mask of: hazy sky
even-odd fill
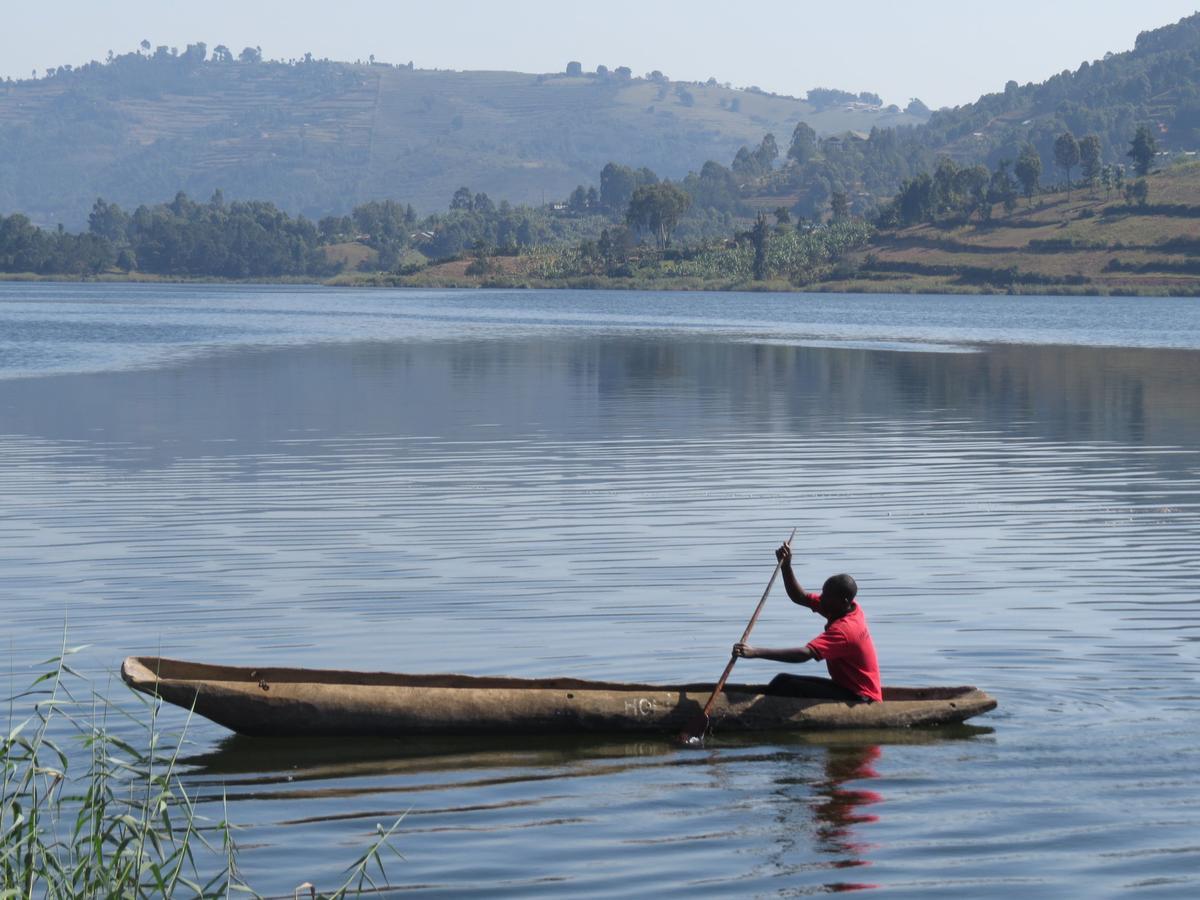
[[[51,65],[75,64],[134,49],[141,39],[178,48],[197,40],[234,49],[257,44],[268,58],[298,57],[305,52],[346,61],[373,55],[388,62],[414,61],[418,68],[503,69],[534,72],[559,71],[572,59],[585,67],[627,65],[638,75],[658,68],[675,80],[708,79],[801,96],[814,85],[873,92],[902,105],[915,95],[933,107],[959,104],[1003,87],[1005,80],[1036,81],[1104,54],[1131,48],[1138,32],[1173,22],[1199,8],[1200,0],[1010,0],[1000,3],[971,0],[775,0],[666,2],[662,0],[602,0],[585,4],[561,0],[332,0],[58,0],[43,3],[7,2],[0,39],[0,76],[26,77]]]

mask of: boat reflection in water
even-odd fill
[[[542,828],[552,838],[569,829],[573,840],[596,839],[602,857],[615,845],[627,852],[662,849],[654,816],[667,815],[692,822],[687,840],[744,854],[755,876],[795,880],[822,892],[867,889],[876,885],[843,877],[851,869],[871,865],[870,825],[877,821],[884,797],[871,787],[889,745],[932,745],[983,737],[991,728],[965,725],[930,729],[720,735],[709,738],[701,752],[668,741],[589,736],[428,737],[419,739],[293,739],[226,736],[212,751],[183,760],[188,790],[200,803],[253,800],[274,826],[298,831],[293,840],[305,840],[311,829],[362,828],[362,823],[405,818],[397,835],[408,859],[423,859],[433,879],[449,878],[436,862],[453,834],[486,842],[526,828]],[[540,876],[587,884],[584,873],[563,870],[549,857]],[[732,793],[744,798],[733,813],[714,805],[714,800]],[[265,850],[272,838],[248,833],[246,841]],[[419,882],[421,877],[402,868],[397,871]]]

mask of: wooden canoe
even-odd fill
[[[131,687],[197,713],[236,732],[256,736],[398,736],[435,734],[615,732],[677,733],[699,713],[713,688],[712,684],[661,685],[603,682],[567,678],[533,679],[455,675],[418,675],[270,667],[250,668],[203,664],[155,657],[130,657],[123,662],[121,676]],[[886,688],[881,703],[856,703],[800,696],[763,684],[727,684],[711,714],[713,731],[822,730],[900,728],[956,723],[996,708],[996,700],[974,687]]]

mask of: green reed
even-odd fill
[[[159,701],[130,691],[143,707],[136,716],[90,689],[86,699],[77,699],[69,688],[88,684],[67,662],[82,647],[64,648],[60,654],[41,663],[45,670],[34,678],[27,689],[9,699],[9,729],[0,736],[0,899],[35,897],[69,900],[82,897],[142,898],[260,896],[239,876],[237,842],[223,797],[219,822],[202,816],[179,775],[179,758],[191,716],[178,734],[168,734],[158,726]],[[374,841],[348,869],[345,883],[326,895],[305,884],[311,896],[343,897],[350,893],[380,888],[369,873],[376,871],[383,886],[387,884],[383,855],[399,853],[389,844],[400,823],[399,819],[389,830],[379,826]],[[109,716],[118,716],[132,724],[137,740],[122,739],[109,729]],[[81,746],[83,752],[67,753],[67,740]],[[82,767],[78,773],[72,768],[72,758]]]

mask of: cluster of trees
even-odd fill
[[[983,165],[959,166],[946,156],[940,159],[932,174],[924,172],[905,180],[893,200],[883,206],[877,219],[880,227],[900,227],[927,222],[949,221],[962,222],[977,214],[983,222],[991,219],[998,204],[1009,214],[1015,209],[1019,192],[1030,204],[1041,188],[1042,162],[1036,147],[1028,142],[1021,149],[1015,161],[1002,158],[992,171]],[[1093,133],[1078,139],[1069,131],[1065,131],[1054,141],[1055,162],[1065,175],[1067,192],[1070,197],[1072,172],[1078,165],[1084,186],[1091,188],[1101,185],[1109,196],[1113,190],[1124,193],[1127,200],[1144,205],[1147,201],[1148,189],[1144,176],[1148,174],[1157,152],[1152,130],[1144,125],[1138,127],[1127,153],[1140,180],[1127,186],[1123,166],[1102,163],[1100,138]]]
[[[644,185],[635,189],[630,199],[625,217],[627,224],[644,232],[652,234],[658,247],[662,250],[669,245],[671,236],[691,201],[687,193],[670,182]]]
[[[234,64],[261,64],[265,62],[262,46],[247,46],[236,52],[223,43],[214,46],[210,55],[207,44],[202,41],[186,45],[182,51],[176,46],[154,45],[147,39],[142,39],[136,50],[123,54],[116,54],[110,50],[104,62],[93,60],[77,67],[69,64],[47,66],[43,71],[44,78],[62,78],[73,74],[95,76],[106,69],[110,79],[119,79],[132,71],[146,72],[148,66],[154,68],[156,76],[172,71],[184,72],[193,71],[206,63],[221,65]],[[304,53],[301,57],[284,60],[270,60],[273,65],[320,65],[328,67],[344,67],[343,63],[317,58],[311,53]],[[356,65],[366,64],[377,65],[376,58],[372,53],[366,60],[357,60]],[[411,70],[415,67],[411,61],[394,67]],[[37,79],[37,69],[31,71],[31,78]],[[616,72],[629,71],[623,68]]]
[[[1070,173],[1078,164],[1085,184],[1091,188],[1100,180],[1107,188],[1113,178],[1112,167],[1102,165],[1100,138],[1094,134],[1085,135],[1082,139],[1077,140],[1072,132],[1067,130],[1057,137],[1054,144],[1055,163],[1065,172],[1068,197],[1072,186]],[[1140,177],[1145,177],[1149,172],[1157,153],[1157,142],[1150,127],[1143,124],[1138,127],[1126,156],[1132,160],[1135,172]]]
[[[207,203],[197,203],[180,191],[170,203],[139,207],[129,214],[118,206],[98,198],[89,217],[88,233],[109,243],[116,268],[165,275],[229,277],[233,278],[295,276],[323,274],[330,269],[319,249],[321,240],[315,224],[302,216],[293,218],[270,203],[259,201],[236,201],[228,204],[218,190]]]
[[[602,64],[597,66],[593,77],[601,79],[614,79],[620,81],[628,81],[632,79],[632,70],[626,66],[619,66],[612,69]],[[583,70],[582,63],[578,61],[568,61],[565,70],[565,75],[572,77],[585,77]]]
[[[435,259],[452,257],[473,250],[510,254],[537,244],[558,241],[565,235],[573,235],[582,230],[586,223],[574,220],[555,219],[544,210],[511,205],[506,201],[496,204],[484,193],[471,194],[468,188],[459,188],[448,213],[431,215],[419,223],[414,245],[424,255]]]
[[[734,174],[742,178],[758,178],[772,171],[775,161],[779,155],[778,147],[774,135],[768,132],[764,137],[757,148],[752,151],[746,146],[741,147],[737,152],[732,163],[731,168]]]
[[[754,196],[798,194],[799,200],[788,212],[803,220],[842,219],[869,211],[873,202],[869,190],[893,191],[903,178],[933,162],[930,153],[893,130],[875,129],[865,138],[845,135],[822,138],[804,121],[796,125],[781,168],[779,144],[773,134],[767,133],[756,147],[741,146],[728,167],[712,160],[671,185],[672,191],[642,192],[641,197],[670,198],[676,209],[668,218],[674,222],[672,228],[693,241],[728,235],[734,219],[750,215]],[[633,221],[628,218],[629,203],[639,189],[665,184],[656,173],[645,167],[637,169],[610,161],[601,171],[598,190],[580,185],[572,193],[565,206],[572,215],[601,215],[611,223],[622,222],[652,234],[660,228],[640,214]],[[657,242],[665,244],[667,239],[660,235]]]
[[[47,231],[33,225],[27,217],[21,214],[14,214],[7,217],[0,215],[0,272],[84,275],[100,272],[112,266],[116,256],[110,243],[89,233],[73,234],[63,230]]]
[[[976,212],[984,219],[990,218],[993,206],[1000,202],[1009,213],[1015,208],[1019,185],[1010,170],[1011,162],[1003,161],[993,173],[983,165],[960,167],[948,158],[942,158],[933,173],[923,173],[905,180],[894,200],[884,206],[878,217],[879,227],[897,227],[949,219],[964,220]]]
[[[624,216],[624,226],[603,230],[598,241],[582,241],[575,256],[565,250],[554,256],[555,275],[598,274],[632,276],[631,260],[636,234],[653,236],[655,253],[637,257],[643,264],[658,265],[670,256],[669,274],[702,277],[721,277],[735,280],[785,278],[795,283],[806,283],[848,251],[865,245],[874,231],[870,223],[851,219],[846,194],[835,192],[831,198],[831,223],[819,228],[802,219],[794,223],[787,206],[776,208],[773,228],[760,212],[753,227],[728,237],[730,220],[725,218],[724,236],[716,240],[703,235],[678,251],[670,249],[672,235],[695,206],[715,202],[727,203],[744,210],[733,172],[712,161],[679,183],[653,180],[634,189]],[[774,146],[773,139],[763,145]]]
[[[303,216],[292,217],[266,201],[227,201],[219,190],[204,204],[181,192],[170,202],[128,211],[101,198],[95,201],[84,233],[40,229],[21,214],[0,218],[0,272],[87,276],[115,270],[176,277],[258,278],[331,275],[339,266],[325,248],[355,242],[375,249],[370,268],[402,272],[407,251],[417,250],[427,258],[448,258],[472,252],[481,271],[488,271],[490,256],[551,247],[576,247],[587,268],[623,272],[640,238],[648,239],[658,255],[667,252],[697,196],[711,203],[737,197],[730,170],[712,163],[680,184],[658,179],[653,173],[612,165],[605,168],[604,190],[589,192],[595,215],[565,217],[545,208],[515,207],[464,187],[455,192],[445,213],[420,218],[412,206],[388,200],[361,204],[346,216],[326,216],[315,223]],[[768,236],[761,218],[755,230],[738,235],[734,246],[757,246],[760,259],[753,272],[765,278]],[[770,240],[793,241],[789,234],[806,234],[809,228],[793,228],[787,209],[780,209]],[[711,219],[711,207],[700,217],[724,237],[730,233],[731,219]],[[621,214],[610,214],[600,196],[616,204],[632,184]],[[844,198],[834,217],[839,222],[849,218]],[[704,245],[703,235],[693,247]]]
[[[265,201],[226,201],[220,190],[206,203],[196,202],[180,191],[171,202],[128,211],[101,198],[95,201],[84,233],[42,229],[20,214],[0,218],[0,272],[57,275],[91,275],[113,270],[179,277],[257,278],[331,275],[338,269],[324,249],[329,246],[357,241],[377,251],[370,267],[385,270],[398,269],[411,248],[430,258],[454,257],[469,251],[511,253],[537,245],[563,243],[598,234],[607,219],[575,221],[551,215],[547,210],[494,203],[485,193],[474,193],[464,187],[455,192],[447,212],[420,218],[412,206],[389,200],[358,204],[348,216],[326,216],[315,223],[303,216],[292,217]],[[640,197],[630,222],[667,240],[685,204],[660,208]],[[662,196],[673,197],[678,188],[655,183]]]
[[[915,137],[915,129],[872,128],[867,135],[848,133],[820,138],[810,126],[801,122],[794,129],[786,155],[787,163],[763,181],[757,190],[766,195],[794,194],[800,197],[793,210],[796,214],[814,219],[820,219],[830,207],[835,196],[845,197],[852,211],[865,216],[875,204],[876,199],[893,193],[903,180],[932,167],[935,155]]]
[[[256,65],[267,64],[260,46],[247,46],[236,52],[225,44],[217,44],[210,53],[207,43],[200,41],[186,45],[182,51],[177,46],[153,45],[149,40],[141,40],[138,50],[122,54],[109,53],[104,61],[94,60],[78,66],[68,64],[47,66],[43,71],[43,78],[69,81],[73,89],[91,92],[101,89],[145,95],[167,90],[174,92],[192,93],[197,89],[192,76],[204,66]],[[352,79],[357,77],[347,64],[317,58],[306,52],[301,58],[270,61],[271,66],[301,66],[318,79]],[[36,68],[31,74],[32,79],[38,77]],[[412,68],[411,62],[401,68]]]
[[[538,278],[565,279],[595,276],[638,279],[648,282],[661,278],[693,278],[705,281],[747,282],[753,280],[783,279],[800,286],[823,277],[843,263],[847,253],[867,245],[874,231],[871,225],[861,220],[838,222],[822,228],[796,228],[783,221],[771,226],[760,216],[753,229],[719,240],[708,240],[666,249],[637,244],[631,229],[619,226],[604,229],[598,240],[585,240],[576,245],[536,248],[529,256],[528,273]]]
[[[813,106],[819,111],[833,107],[854,103],[861,103],[876,107],[882,107],[883,103],[878,94],[866,91],[856,94],[842,90],[817,87],[808,91],[805,98],[807,102]]]
[[[318,221],[317,228],[322,243],[328,245],[359,241],[377,251],[376,263],[380,268],[391,269],[399,265],[404,252],[412,244],[412,236],[420,221],[414,207],[390,200],[370,202],[356,206],[349,216],[325,216]]]
[[[579,213],[591,212],[616,217],[623,216],[636,188],[660,183],[658,175],[647,167],[637,169],[610,161],[602,169],[599,176],[599,188],[580,185],[570,195],[567,205],[572,212]]]
[[[321,242],[315,225],[302,217],[292,218],[269,203],[255,201],[226,204],[218,191],[207,205],[196,203],[180,192],[171,203],[138,207],[132,214],[100,198],[94,205],[86,233],[70,234],[61,229],[49,232],[32,225],[26,217],[19,214],[0,219],[0,271],[82,275],[95,274],[114,268],[170,276],[266,277],[324,274],[329,268],[319,248]]]

